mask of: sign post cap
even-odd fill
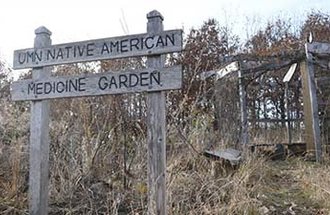
[[[35,31],[35,33],[36,35],[41,34],[46,34],[50,35],[53,33],[45,27],[43,26],[38,27]]]
[[[156,10],[154,10],[150,12],[147,14],[147,19],[158,18],[160,18],[163,22],[164,18],[160,12]]]

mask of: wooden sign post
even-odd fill
[[[48,175],[49,149],[49,101],[45,100],[40,100],[36,101],[32,101],[31,104],[30,135],[29,162],[30,167],[29,170],[29,209],[31,215],[36,215],[47,214],[48,204]],[[50,38],[51,32],[43,26],[35,30],[36,35],[34,45],[35,48],[42,48],[51,45],[51,40]],[[50,68],[38,67],[40,68],[33,68],[32,73],[32,79],[45,79],[50,77]]]
[[[14,69],[32,68],[32,79],[14,82],[11,87],[12,100],[17,101],[32,100],[31,108],[30,161],[29,188],[29,209],[31,215],[44,215],[48,213],[48,171],[49,149],[49,103],[48,99],[102,95],[138,92],[148,92],[147,99],[147,120],[148,132],[147,136],[148,152],[148,186],[149,190],[148,207],[148,214],[166,215],[166,156],[165,152],[166,139],[165,90],[180,89],[182,85],[182,66],[164,68],[165,58],[163,54],[182,51],[182,30],[163,31],[163,16],[157,11],[153,11],[147,14],[147,34],[141,34],[56,45],[51,46],[51,32],[44,27],[40,27],[35,31],[36,35],[34,48],[14,51]],[[135,56],[148,56],[146,69],[135,71],[123,71],[119,73],[108,72],[67,77],[51,77],[51,72],[49,66],[70,63],[84,62],[93,60],[114,59]]]
[[[166,180],[165,182],[166,175],[166,136],[165,93],[161,91],[159,92],[149,93],[147,97],[147,106],[149,110],[147,114],[147,123],[148,131],[147,135],[148,153],[148,198],[148,215],[166,215]],[[147,33],[161,33],[163,30],[163,16],[157,11],[153,11],[147,14],[148,23],[147,24]],[[148,67],[155,68],[159,68],[163,67],[165,60],[164,56],[158,55],[148,57],[147,63]]]

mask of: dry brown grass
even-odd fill
[[[215,176],[212,173],[212,162],[217,162],[221,165],[220,161],[212,161],[205,158],[191,154],[186,154],[180,156],[169,165],[169,182],[168,186],[169,192],[168,196],[169,202],[169,207],[170,214],[253,214],[261,203],[256,197],[256,191],[261,187],[259,182],[263,177],[263,167],[264,159],[260,158],[252,158],[248,160],[236,170],[232,169],[227,169],[227,171],[222,171],[220,175]]]
[[[311,199],[316,202],[322,207],[324,207],[325,214],[330,214],[330,191],[329,187],[330,181],[330,164],[329,160],[325,160],[323,164],[308,163],[302,162],[304,161],[299,161],[297,167],[297,176],[301,186],[307,192],[311,194]]]
[[[173,145],[168,152],[167,171],[167,186],[168,210],[169,214],[282,214],[294,214],[306,214],[329,213],[329,191],[328,187],[330,175],[328,163],[316,164],[297,159],[278,162],[269,161],[262,157],[250,156],[236,169],[229,168],[224,166],[218,174],[214,175],[214,166],[222,165],[221,161],[214,161],[202,156],[201,153],[205,144],[201,144],[209,134],[209,129],[197,121],[190,131],[183,136],[177,132],[170,130],[169,142]],[[117,153],[120,153],[120,144],[110,146],[106,144],[100,145],[101,149],[97,154],[91,152],[90,156],[96,156],[98,161],[87,167],[82,162],[89,160],[82,157],[78,153],[72,154],[76,150],[83,150],[74,142],[73,133],[64,133],[65,124],[61,123],[51,125],[57,129],[52,133],[57,141],[56,149],[52,148],[50,183],[50,214],[145,214],[147,210],[146,161],[144,140],[140,139],[132,143],[130,147],[135,148],[133,163],[128,172],[123,172],[121,165],[115,162],[124,162]],[[1,164],[0,205],[1,214],[27,214],[26,150],[27,138],[22,132],[21,137],[12,137],[9,144],[2,142]],[[115,144],[115,140],[110,143]]]

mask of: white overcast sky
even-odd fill
[[[257,20],[265,20],[279,16],[290,17],[298,20],[312,9],[319,10],[329,13],[330,9],[330,0],[180,0],[116,0],[94,0],[90,1],[84,0],[2,0],[0,10],[0,57],[6,61],[11,66],[14,49],[32,48],[33,44],[34,34],[34,29],[42,25],[47,27],[52,33],[52,40],[54,44],[125,35],[121,22],[127,24],[129,34],[142,33],[146,32],[146,14],[155,9],[162,13],[164,17],[164,24],[165,30],[175,29],[183,27],[186,33],[193,27],[199,28],[208,18],[215,18],[221,23],[226,23],[230,25],[235,26],[234,31],[238,34],[243,34],[249,26],[246,25],[247,21],[246,17]],[[238,35],[243,38],[246,35]]]

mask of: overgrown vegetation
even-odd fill
[[[239,167],[234,168],[202,156],[204,149],[234,147],[239,143],[240,135],[237,77],[218,82],[214,79],[202,80],[201,73],[219,68],[225,64],[223,58],[230,55],[246,53],[256,56],[279,53],[285,50],[293,50],[302,49],[309,31],[314,33],[314,41],[330,42],[330,15],[319,12],[312,12],[299,32],[293,32],[291,24],[283,20],[272,21],[244,44],[240,45],[238,36],[232,34],[230,29],[221,26],[213,19],[206,21],[200,29],[192,29],[187,35],[185,41],[185,50],[182,54],[169,56],[168,64],[182,64],[184,69],[184,85],[182,91],[175,91],[167,93],[167,205],[169,214],[177,215],[190,214],[330,214],[330,191],[328,187],[330,180],[329,161],[320,164],[311,163],[299,158],[289,158],[284,161],[272,161],[260,155],[249,155]],[[50,202],[50,214],[147,214],[147,158],[146,135],[146,103],[144,94],[136,94],[69,99],[59,99],[51,102],[51,119],[50,180],[49,190]],[[28,159],[30,106],[28,102],[15,102],[10,101],[8,71],[1,63],[0,112],[0,214],[28,214]],[[248,107],[251,116],[263,115],[266,110],[260,107],[260,101],[269,101],[274,108],[266,113],[281,117],[285,115],[282,79],[287,68],[256,77],[251,75],[249,82]],[[263,126],[252,122],[250,138],[262,143],[275,138],[281,140],[284,136],[281,123],[267,129],[268,136],[264,134]],[[145,58],[103,61],[99,65],[102,71],[141,68],[145,67]],[[97,72],[95,65],[87,64],[57,66],[54,72],[58,75],[64,75],[88,72]],[[294,100],[296,94],[292,93],[292,102],[296,112],[301,113],[301,100]],[[292,92],[299,84],[298,75],[292,85]]]

